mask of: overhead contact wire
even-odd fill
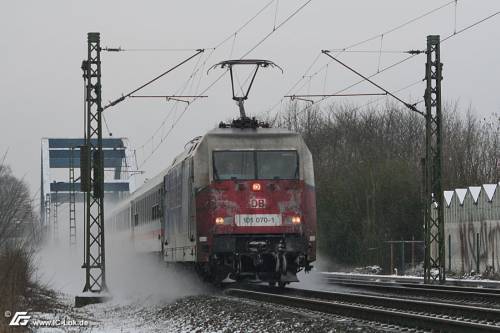
[[[494,17],[500,13],[500,11],[497,11],[488,16],[473,23],[442,39],[441,42],[442,43],[470,29]],[[416,54],[413,54],[382,69],[382,70],[367,77],[371,78],[387,70],[397,66],[413,58],[418,55],[424,53],[420,53]],[[365,81],[365,79],[363,79],[335,93],[339,93],[347,90]],[[325,97],[314,103],[316,104],[321,103],[329,97]],[[311,105],[309,105],[302,110],[298,112],[304,111],[311,107]]]
[[[154,140],[154,138],[158,132],[162,129],[166,122],[170,117],[177,107],[178,106],[178,102],[176,101],[172,107],[170,109],[166,116],[162,121],[160,126],[154,131],[153,135],[144,142],[140,147],[142,149],[150,142]],[[181,87],[175,92],[175,94],[180,93],[178,94],[183,94],[190,82],[193,78],[197,70],[197,66],[198,66],[202,58],[200,57],[194,67],[191,73],[191,74]]]
[[[441,40],[441,44],[442,43],[470,29],[494,17],[499,14],[500,14],[500,11],[497,11],[490,15],[465,27],[457,31]]]
[[[352,44],[342,49],[338,50],[340,53],[345,52],[350,49],[368,42],[374,40],[378,38],[382,35],[387,35],[419,20],[440,10],[448,6],[457,0],[452,0],[440,6],[426,12],[397,26],[377,35]],[[293,90],[304,78],[303,76],[283,95],[289,95]],[[268,113],[275,109],[280,102],[276,102],[272,107],[267,110],[267,114]],[[323,71],[327,67],[324,65],[315,73],[317,74]],[[303,75],[307,74],[310,69],[309,68]],[[321,51],[317,57],[318,59],[321,54]],[[328,63],[331,63],[331,59]],[[355,52],[354,50],[350,52]],[[315,60],[313,63],[317,62]]]
[[[244,58],[259,46],[266,40],[276,31],[284,25],[311,2],[312,2],[312,0],[308,0],[298,8],[290,15],[277,26],[263,38],[253,47],[248,51],[245,54],[244,53],[240,59]]]
[[[247,52],[240,58],[244,57],[254,50],[273,34],[273,32],[279,29],[285,24],[306,6],[313,0],[309,0],[298,8],[290,15],[277,26],[276,25],[276,29],[269,33]],[[143,161],[140,165],[144,165],[149,159],[157,150],[161,144],[169,135],[188,109],[197,99],[196,97],[190,104],[186,105],[184,109],[181,113],[176,119],[170,128],[160,142],[160,144],[154,148],[153,152],[143,160]],[[228,40],[245,27],[266,9],[274,0],[269,2],[256,14],[244,24],[237,30],[222,41],[213,48],[213,51],[222,45]],[[203,90],[200,94],[203,95],[225,76],[227,70],[220,75]]]
[[[271,0],[263,7],[253,16],[242,25],[233,33],[231,34],[226,38],[217,44],[214,48],[215,49],[216,49],[222,45],[227,41],[233,37],[233,35],[238,33],[242,30],[256,18],[266,9],[276,0]]]
[[[271,0],[264,6],[254,15],[236,30],[227,37],[214,46],[215,47],[210,48],[210,53],[203,64],[203,69],[206,63],[206,62],[214,52],[214,51],[225,43],[233,37],[233,48],[236,37],[236,35],[241,31],[260,15],[263,11],[269,7],[275,0]],[[164,120],[167,119],[169,118],[173,111],[177,106],[177,101],[169,112]],[[154,132],[156,133],[163,128],[166,122],[163,121],[159,128]],[[149,143],[150,139],[149,139],[139,146],[142,149],[145,145]],[[212,87],[217,81],[221,79],[223,75],[218,77],[214,83],[208,87]],[[197,90],[201,82],[201,73],[200,78],[197,85]],[[195,98],[193,102],[197,99]]]

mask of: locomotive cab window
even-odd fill
[[[256,151],[257,164],[257,179],[298,179],[299,175],[298,160],[297,151]]]
[[[218,151],[213,153],[214,167],[214,179],[219,180],[242,179],[255,179],[255,168],[254,153],[251,151]]]
[[[299,179],[299,170],[298,155],[296,151],[290,150],[261,151],[213,151],[213,176],[214,180],[225,180],[236,179],[240,180],[261,179]]]

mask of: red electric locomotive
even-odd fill
[[[248,276],[255,277],[272,283],[277,282],[281,283],[297,281],[296,274],[301,268],[310,269],[310,262],[315,260],[316,219],[313,169],[311,156],[300,135],[282,129],[264,128],[251,129],[224,128],[211,131],[201,139],[197,145],[193,160],[195,164],[200,163],[202,173],[197,180],[195,169],[196,228],[198,237],[197,254],[198,268],[206,275],[219,280],[227,276],[238,279]]]
[[[133,194],[113,211],[110,218],[115,226],[114,231],[125,230],[131,237],[137,250],[144,252],[162,252],[165,262],[191,263],[200,274],[207,279],[218,283],[228,278],[234,280],[255,279],[283,286],[288,283],[298,281],[296,273],[303,269],[309,272],[316,257],[316,213],[314,179],[312,156],[300,135],[284,129],[263,126],[253,119],[247,118],[243,110],[241,118],[228,125],[223,123],[217,128],[191,141],[184,152],[173,160],[172,165]]]

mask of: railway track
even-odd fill
[[[319,275],[323,277],[328,277],[340,279],[350,280],[373,281],[384,282],[416,284],[422,285],[424,281],[423,277],[412,276],[384,275],[354,273],[348,273],[326,272],[318,272]],[[472,287],[470,288],[485,288],[500,289],[500,281],[488,280],[476,280],[458,279],[448,278],[444,286]]]
[[[357,275],[330,273],[319,273],[319,276],[324,279],[331,280],[337,280],[359,282],[374,282],[392,284],[396,284],[408,286],[423,286],[440,289],[459,290],[468,290],[470,291],[487,290],[494,292],[500,293],[500,281],[482,281],[484,280],[460,281],[455,280],[451,281],[447,280],[445,284],[424,284],[423,278],[415,278],[381,275],[371,275],[365,276],[361,274]]]
[[[418,329],[448,332],[500,332],[500,310],[480,307],[451,304],[447,303],[405,299],[392,297],[317,291],[290,288],[279,289],[262,286],[246,286],[242,289],[230,288],[224,291],[227,295],[290,306],[366,320]]]
[[[441,301],[468,303],[483,306],[488,306],[500,308],[500,289],[441,285],[426,285],[414,283],[387,282],[360,280],[348,278],[327,276],[322,279],[331,284],[341,285],[347,287],[372,291],[381,292],[385,294],[395,294],[400,296],[426,298],[427,299],[437,299]]]

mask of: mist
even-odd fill
[[[198,278],[193,269],[179,265],[167,265],[158,254],[137,253],[129,236],[124,232],[117,234],[108,227],[106,234],[106,275],[108,292],[115,302],[125,302],[138,301],[150,303],[160,303],[171,302],[181,297],[192,295],[208,294],[212,292],[212,287]],[[83,224],[81,219],[77,219],[77,244],[74,248],[69,246],[68,235],[68,224],[65,219],[59,222],[58,232],[56,236],[51,231],[47,234],[41,248],[36,252],[35,261],[38,268],[36,274],[36,280],[43,285],[69,296],[74,296],[82,294],[85,283],[85,271],[82,267],[84,254],[83,241]],[[63,210],[60,215],[62,220],[65,212]]]

